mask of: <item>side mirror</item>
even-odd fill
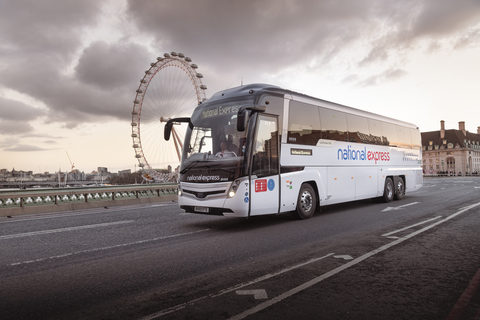
[[[170,119],[166,122],[164,130],[164,139],[167,141],[169,141],[172,129],[173,124],[180,122],[184,122],[189,123],[189,125],[192,129],[192,125],[190,122],[190,118],[172,118],[174,119]]]
[[[237,131],[241,132],[245,131],[247,124],[248,118],[248,114],[246,110],[246,109],[243,108],[239,110],[237,117]]]
[[[248,114],[247,110],[251,110],[253,112],[251,113],[259,112],[257,113],[262,113],[266,111],[266,107],[264,106],[252,105],[248,106],[245,106],[240,108],[237,115],[237,131],[242,132],[246,130],[248,119]]]
[[[165,125],[164,130],[164,139],[167,141],[169,141],[173,124],[173,121],[169,120]]]

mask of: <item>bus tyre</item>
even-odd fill
[[[395,196],[394,195],[395,200],[399,200],[403,199],[405,192],[405,186],[404,181],[402,177],[399,177],[396,185]]]
[[[387,177],[385,181],[384,192],[383,198],[384,202],[388,203],[392,201],[394,197],[394,184],[391,178]]]
[[[314,190],[312,186],[308,183],[304,183],[301,187],[298,197],[296,211],[294,212],[294,216],[299,219],[307,219],[312,217],[316,209],[316,195]]]

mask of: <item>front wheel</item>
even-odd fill
[[[294,211],[294,216],[299,219],[307,219],[312,217],[316,209],[316,195],[314,190],[312,186],[308,183],[304,183],[301,187],[298,197],[296,211]]]

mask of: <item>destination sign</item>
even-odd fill
[[[225,115],[230,114],[237,114],[240,107],[241,106],[216,106],[218,107],[211,108],[204,110],[202,110],[202,118],[207,118]]]
[[[310,149],[293,149],[292,147],[291,152],[291,154],[294,155],[306,155],[311,156],[312,154],[312,150]]]

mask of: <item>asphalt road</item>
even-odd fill
[[[325,207],[310,220],[298,221],[289,215],[257,217],[248,220],[187,214],[182,214],[175,203],[168,203],[16,217],[0,219],[0,319],[323,319],[480,319],[480,178],[426,178],[424,187],[401,200],[387,204],[365,201]]]

